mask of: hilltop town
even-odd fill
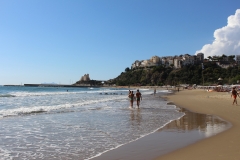
[[[113,85],[114,84],[121,86],[132,85],[137,85],[146,86],[144,85],[152,86],[156,85],[160,86],[165,85],[191,84],[211,85],[220,84],[219,79],[221,79],[221,83],[226,84],[234,84],[239,82],[240,78],[240,55],[231,55],[227,56],[223,54],[222,56],[209,56],[205,58],[203,53],[199,53],[196,55],[191,55],[187,54],[176,56],[170,56],[164,57],[154,56],[147,60],[137,60],[133,62],[130,68],[128,66],[117,78],[111,79],[106,83]]]
[[[166,67],[172,67],[176,69],[181,68],[184,66],[189,65],[197,65],[211,61],[216,62],[217,65],[223,68],[227,68],[234,65],[238,64],[239,66],[240,62],[240,55],[233,55],[227,56],[223,54],[222,56],[216,56],[210,57],[212,56],[206,57],[209,59],[204,59],[204,55],[203,53],[199,53],[196,55],[191,55],[187,54],[176,56],[170,56],[164,57],[154,56],[147,60],[140,60],[142,61],[137,60],[131,65],[131,69],[138,68],[142,68],[149,67],[158,66],[162,65]],[[237,58],[234,60],[235,56]]]

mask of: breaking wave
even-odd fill
[[[94,100],[85,101],[77,103],[67,104],[63,104],[51,106],[44,106],[26,107],[22,107],[11,109],[4,109],[0,110],[0,117],[4,117],[15,116],[31,114],[43,113],[44,112],[49,112],[61,110],[73,108],[75,108],[88,105],[104,102],[111,101],[122,100],[126,98],[124,97],[109,97],[109,98]]]
[[[17,97],[15,95],[7,94],[0,94],[0,97]]]

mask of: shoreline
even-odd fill
[[[176,106],[180,111],[185,113],[184,116],[176,120],[174,120],[162,127],[156,131],[137,140],[124,145],[117,148],[104,153],[99,156],[92,159],[93,160],[119,159],[125,160],[146,159],[154,159],[160,156],[164,156],[166,154],[171,153],[178,149],[180,149],[212,136],[218,133],[229,129],[231,125],[227,122],[216,116],[198,113],[193,112],[187,109],[183,108],[179,106]],[[164,95],[163,97],[166,101],[166,98],[175,94],[170,92],[168,95]],[[176,104],[168,100],[168,105],[174,105]],[[205,121],[210,121],[211,125],[205,125]],[[205,130],[208,130],[208,134],[205,133]],[[191,137],[190,139],[186,139],[186,137]],[[188,127],[186,129],[186,123]],[[212,120],[215,122],[211,122]]]

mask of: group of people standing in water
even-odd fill
[[[128,96],[130,100],[130,107],[133,108],[133,102],[136,98],[137,103],[137,107],[139,108],[140,102],[141,99],[142,101],[142,96],[140,92],[139,91],[138,89],[135,96],[134,93],[134,92],[129,90],[129,95]]]

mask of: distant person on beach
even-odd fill
[[[236,90],[235,91],[235,87],[232,88],[231,97],[233,97],[233,104],[232,104],[233,106],[235,102],[236,104],[237,106],[237,98],[236,100],[237,96],[239,96]]]
[[[130,107],[133,108],[134,95],[133,91],[130,91],[129,97],[130,99]]]
[[[142,101],[142,96],[140,92],[139,91],[138,89],[136,94],[137,102],[137,106],[139,109],[140,101],[141,99]]]
[[[154,97],[156,93],[156,88],[154,88]]]

